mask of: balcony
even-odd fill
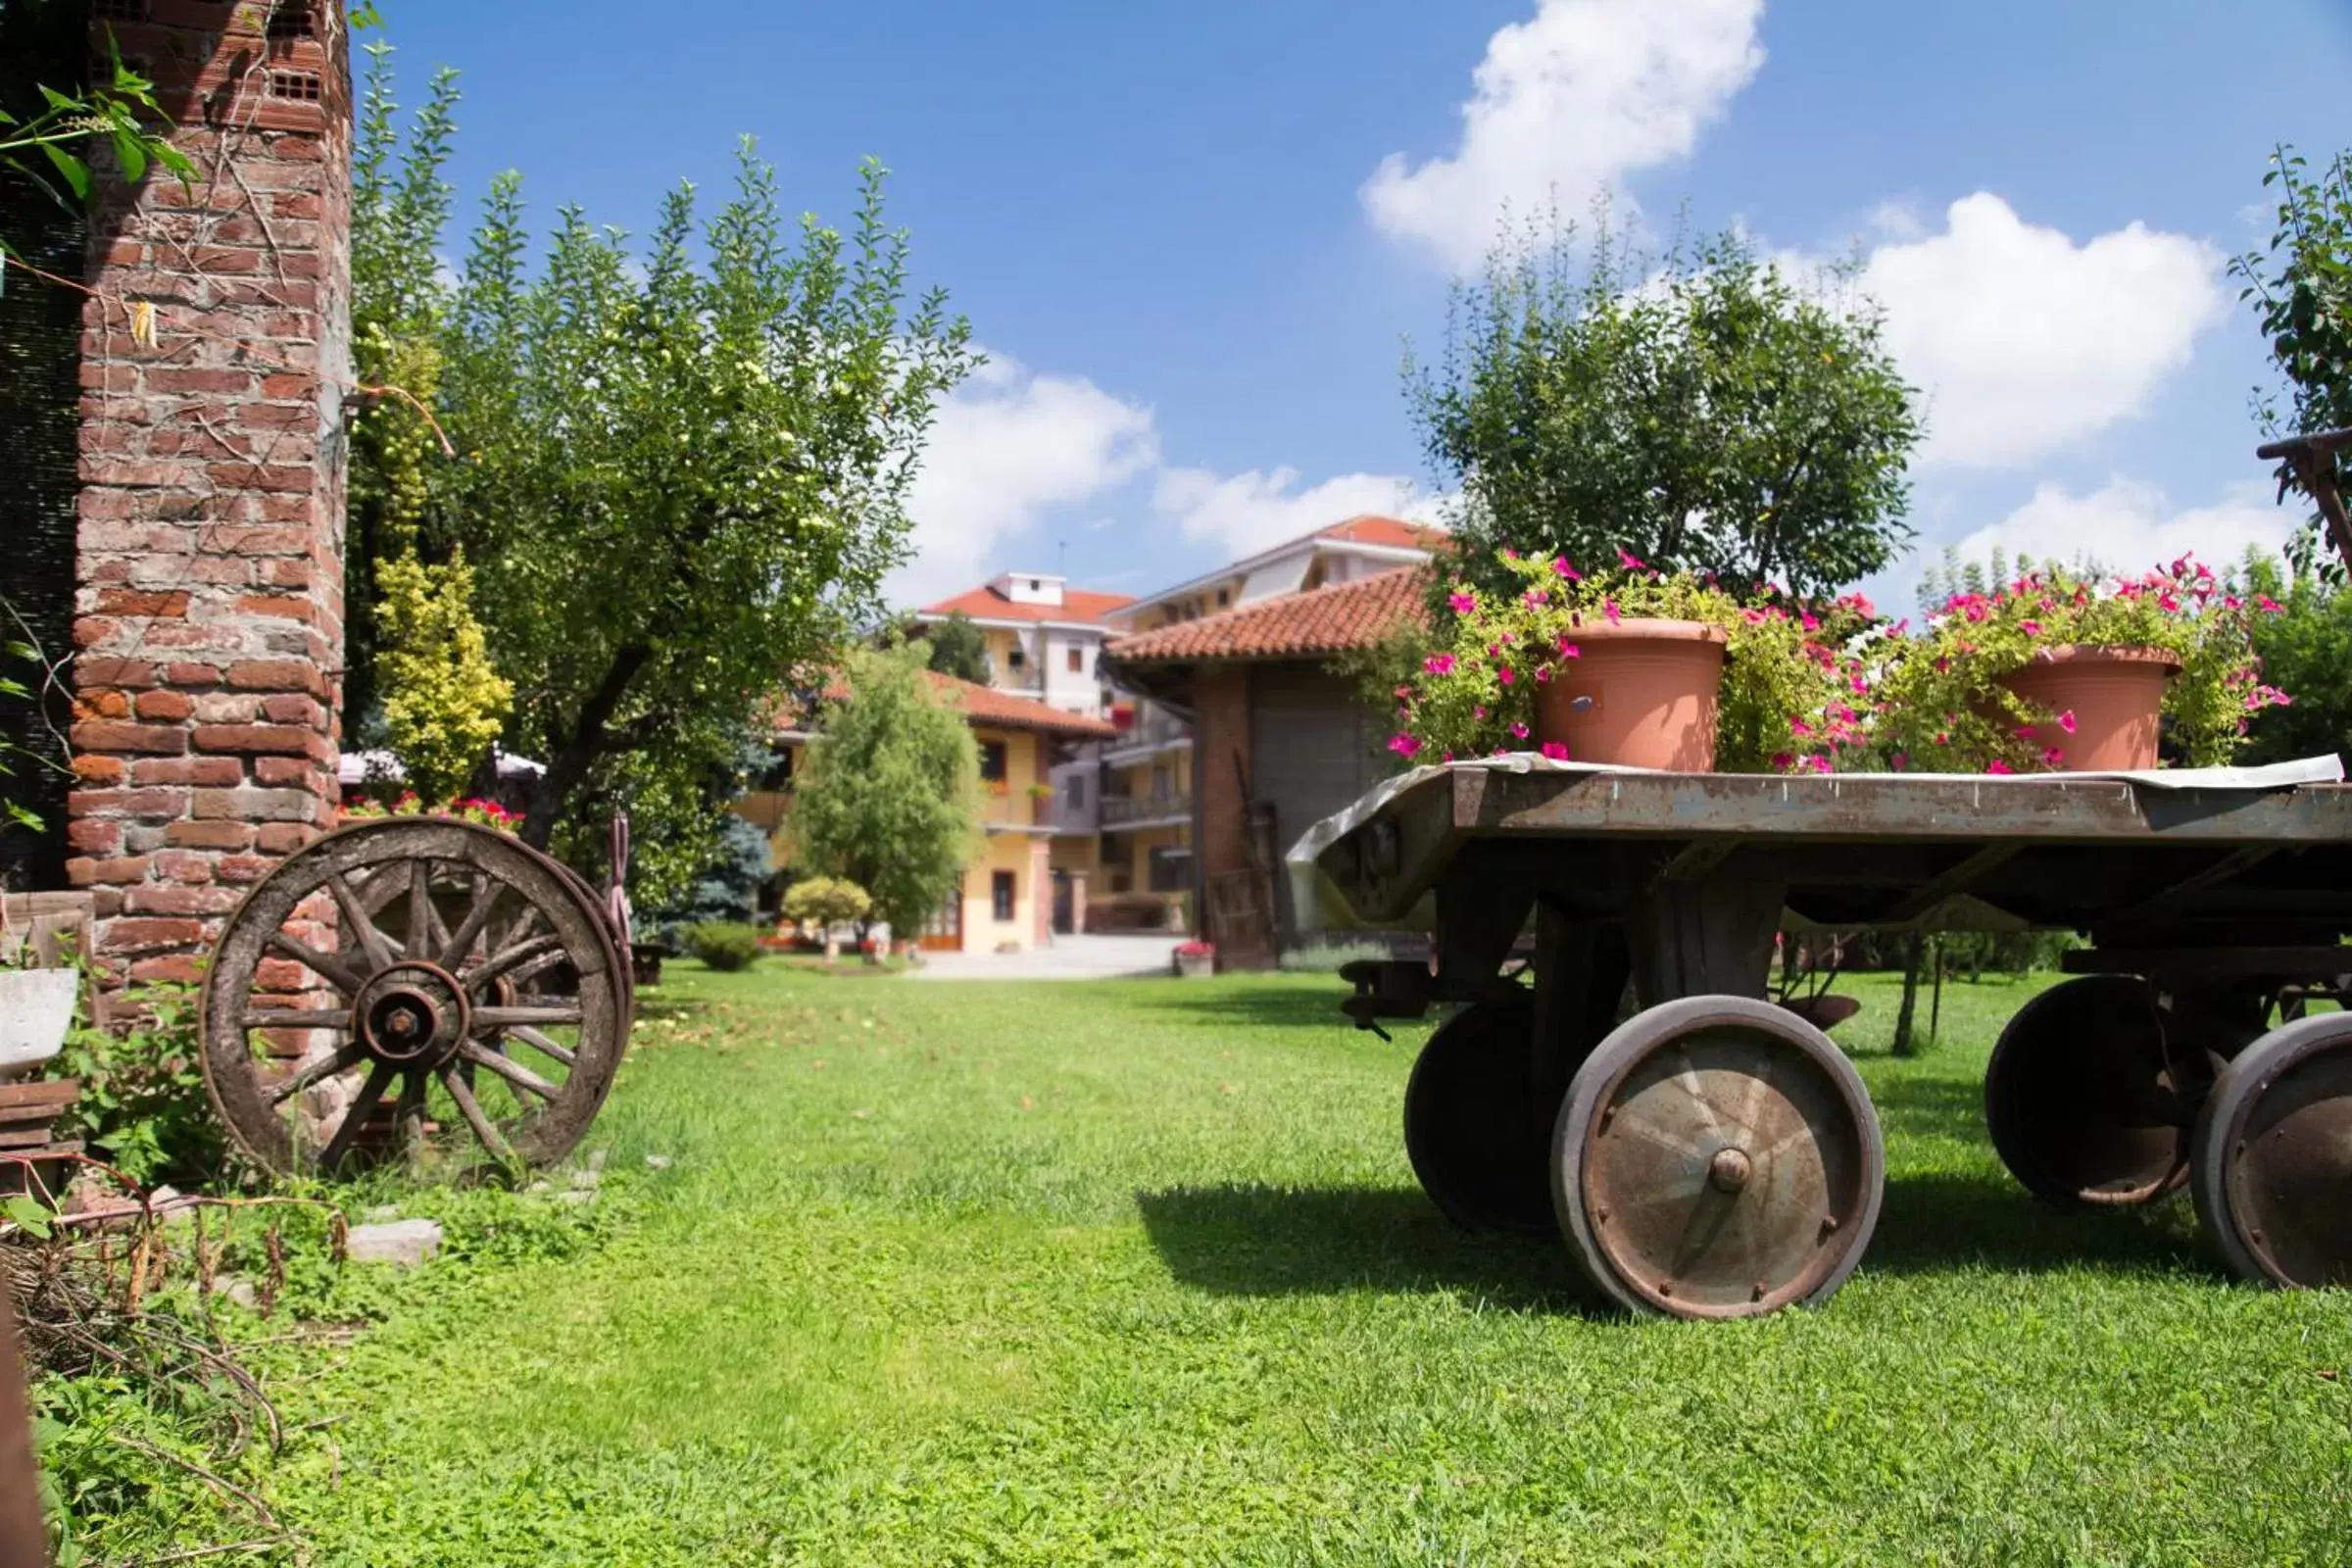
[[[1139,723],[1133,725],[1116,738],[1105,743],[1103,755],[1106,760],[1129,760],[1160,750],[1191,743],[1191,726],[1166,714],[1155,712]]]
[[[1053,828],[1056,813],[1055,801],[1050,796],[1033,796],[1024,789],[1014,789],[999,795],[991,785],[982,803],[981,819],[986,827]]]
[[[1188,796],[1169,794],[1137,796],[1105,796],[1102,802],[1102,822],[1105,829],[1190,821],[1193,804]]]

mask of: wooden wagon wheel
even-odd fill
[[[1467,1229],[1545,1233],[1552,1225],[1542,1117],[1531,1115],[1530,1058],[1534,1036],[1533,999],[1523,996],[1506,1001],[1483,1002],[1467,1006],[1441,1025],[1425,1044],[1408,1080],[1404,1102],[1404,1140],[1408,1157],[1425,1192],[1447,1218]]]
[[[2352,1286],[2352,1013],[2332,1012],[2291,1020],[2260,1038],[2224,1068],[2200,1113],[2195,1133],[2192,1191],[2200,1220],[2237,1272],[2252,1280],[2287,1287]]]
[[[1857,1264],[1877,1222],[1884,1187],[1884,1148],[1877,1118],[1858,1073],[1823,1033],[1781,1006],[1756,999],[1717,995],[1682,999],[1642,1011],[1606,1037],[1578,1071],[1559,1116],[1550,1163],[1558,1223],[1582,1266],[1604,1295],[1631,1311],[1693,1318],[1748,1316],[1830,1298]]]
[[[1984,1091],[1987,1131],[2006,1167],[2037,1198],[2062,1205],[2130,1206],[2151,1202],[2178,1190],[2188,1178],[2190,1124],[2210,1071],[2204,1051],[2170,1041],[2167,1016],[2152,986],[2136,975],[2097,974],[2067,980],[2033,998],[2004,1028],[1986,1069]]]
[[[324,837],[283,862],[250,892],[223,928],[204,985],[203,1067],[214,1105],[240,1149],[272,1170],[336,1169],[388,1132],[423,1160],[541,1164],[562,1157],[585,1132],[603,1102],[625,1046],[629,1015],[628,975],[598,903],[559,864],[506,835],[456,819],[409,818],[365,823]],[[389,1130],[370,1119],[389,1098],[394,1108]],[[545,989],[560,974],[563,994]]]

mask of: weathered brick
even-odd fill
[[[223,855],[214,865],[214,873],[222,883],[247,884],[258,880],[277,863],[273,858],[253,855]]]
[[[257,834],[256,847],[266,855],[290,855],[314,842],[319,834],[315,827],[295,822],[272,822],[261,824]]]
[[[123,907],[128,915],[215,915],[232,910],[244,896],[235,888],[141,885],[128,888],[125,893]]]
[[[89,856],[113,855],[122,844],[122,825],[119,820],[83,818],[68,821],[65,835],[69,847]]]
[[[91,787],[104,788],[119,785],[124,780],[127,771],[125,763],[120,759],[102,756],[78,756],[73,761],[73,770],[80,782]]]
[[[178,947],[193,947],[204,935],[203,922],[190,918],[142,918],[121,917],[108,922],[97,943],[102,952],[127,953]]]
[[[225,851],[241,851],[251,848],[256,841],[257,829],[251,822],[221,819],[210,820],[183,820],[171,823],[166,831],[167,842],[174,847]]]
[[[133,961],[128,968],[128,977],[133,984],[142,985],[168,984],[191,985],[201,983],[205,977],[205,961],[193,955],[173,955],[141,958]]]
[[[205,884],[216,880],[217,862],[212,857],[194,851],[166,849],[152,856],[154,874],[166,881],[183,884]]]
[[[230,725],[200,725],[193,728],[194,743],[200,750],[215,753],[271,753],[301,755],[306,753],[315,737],[309,731],[292,726],[254,724]]]
[[[107,719],[91,719],[74,723],[68,734],[71,744],[78,750],[108,752],[130,752],[166,755],[185,753],[188,742],[187,732],[174,726],[150,725]]]
[[[135,700],[133,706],[136,715],[144,719],[169,721],[185,720],[192,716],[194,710],[193,700],[185,693],[168,690],[157,690],[141,693]]]
[[[228,790],[195,790],[190,814],[199,819],[213,819],[256,823],[305,823],[314,819],[316,803],[306,792],[284,789],[244,788]]]
[[[317,695],[323,690],[323,681],[318,663],[303,660],[285,659],[232,662],[227,669],[228,684],[241,690],[304,692]]]
[[[305,788],[317,793],[316,787],[322,770],[308,759],[284,756],[256,756],[251,763],[254,781],[265,786]]]
[[[261,710],[264,717],[274,723],[303,725],[315,730],[322,728],[328,720],[327,710],[318,702],[307,696],[283,694],[268,697],[262,702]]]
[[[165,817],[180,814],[189,803],[186,790],[171,788],[134,788],[130,789],[70,791],[67,798],[67,810],[73,817]]]

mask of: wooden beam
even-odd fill
[[[1972,889],[1984,875],[2013,858],[2025,846],[2022,840],[2006,840],[1984,845],[1896,903],[1884,917],[1888,924],[1903,925],[1916,921],[1949,899]]]

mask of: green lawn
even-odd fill
[[[522,1200],[412,1199],[454,1214],[465,1255],[379,1290],[378,1323],[341,1348],[265,1347],[290,1421],[329,1419],[268,1471],[269,1495],[318,1564],[1057,1562],[2337,1562],[2352,1559],[2352,1295],[2270,1295],[2221,1277],[2180,1202],[2145,1215],[2071,1217],[2039,1211],[1998,1168],[1981,1128],[1977,1078],[1993,1033],[2029,989],[1996,981],[1946,990],[1942,1042],[1923,1060],[1887,1059],[1892,988],[1864,978],[1865,1014],[1845,1028],[1886,1122],[1890,1182],[1878,1239],[1862,1270],[1827,1309],[1725,1326],[1623,1321],[1585,1308],[1559,1245],[1455,1234],[1417,1192],[1400,1149],[1399,1097],[1421,1027],[1386,1044],[1343,1026],[1329,976],[1015,986],[877,982],[779,971],[715,976],[681,964],[646,1003],[635,1049],[590,1144],[611,1151],[606,1193],[566,1256],[483,1244]]]

